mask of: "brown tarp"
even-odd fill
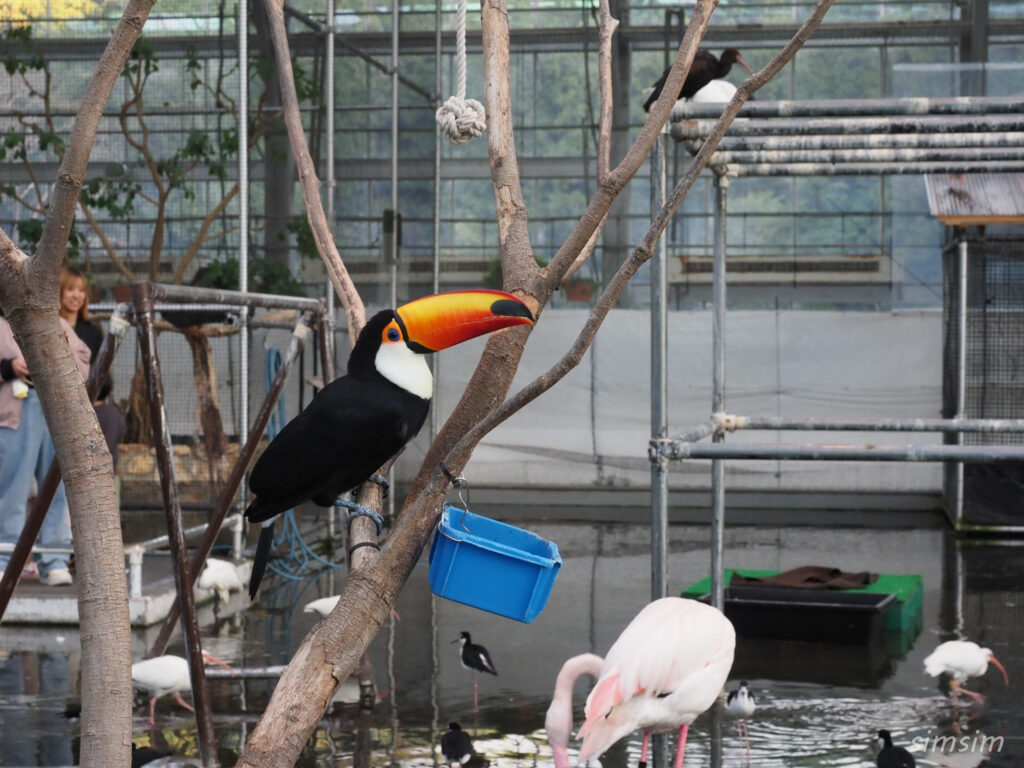
[[[778,587],[812,589],[852,589],[864,587],[876,581],[879,574],[866,572],[844,572],[836,568],[821,566],[801,566],[772,576],[762,577],[746,577],[737,572],[732,573],[729,586],[760,587]]]

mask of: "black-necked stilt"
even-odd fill
[[[552,750],[555,768],[569,768],[568,744],[573,722],[572,701],[573,687],[580,676],[589,675],[595,679],[599,677],[604,662],[603,658],[595,654],[588,653],[572,657],[564,663],[557,677],[553,694],[545,719],[545,729],[547,738]]]
[[[736,48],[726,48],[719,58],[706,49],[699,49],[694,57],[688,74],[676,99],[690,99],[710,82],[726,76],[734,63],[738,63],[752,75],[752,70]],[[660,95],[671,68],[669,67],[663,72],[643,106],[645,113],[656,102]]]
[[[497,676],[497,671],[486,648],[481,645],[472,643],[470,632],[462,631],[456,642],[460,642],[460,661],[463,667],[471,671],[474,689],[474,715],[478,710],[478,684],[476,674],[477,670]]]
[[[137,687],[151,694],[149,724],[155,726],[155,703],[158,698],[166,694],[173,693],[179,705],[190,711],[195,711],[181,696],[182,691],[191,691],[191,682],[188,663],[185,658],[173,655],[163,655],[134,663],[131,667],[132,682]],[[230,665],[203,650],[203,659],[206,664],[215,664],[230,670]]]
[[[451,722],[446,732],[441,736],[441,749],[447,765],[455,767],[466,764],[472,757],[474,752],[472,741],[468,733],[462,730],[458,722]]]
[[[712,705],[719,696],[732,665],[735,646],[735,631],[730,621],[717,609],[693,600],[669,597],[654,601],[641,610],[620,635],[608,652],[598,680],[586,703],[586,720],[576,736],[584,738],[578,755],[581,763],[598,756],[620,739],[637,729],[644,731],[641,749],[641,765],[645,765],[649,733],[679,729],[678,744],[674,766],[680,768],[684,757],[689,724]]]
[[[881,768],[915,768],[916,764],[915,760],[909,751],[901,747],[893,746],[891,735],[888,730],[883,729],[878,731],[878,745],[880,750],[876,758],[876,767]]]
[[[748,682],[744,680],[739,682],[738,687],[727,694],[725,705],[726,714],[732,717],[738,718],[737,730],[740,736],[744,739],[748,758],[750,753],[749,735],[747,729],[747,719],[752,716],[756,708],[756,702],[754,696],[750,693]]]
[[[984,695],[963,688],[961,684],[969,678],[982,676],[986,673],[990,661],[1003,674],[1005,684],[1009,684],[1007,672],[1001,663],[996,658],[990,649],[981,647],[972,641],[955,640],[942,643],[923,661],[926,673],[934,677],[945,673],[951,676],[951,692],[954,705],[958,704],[958,693],[963,693],[973,700],[979,702],[984,701]]]

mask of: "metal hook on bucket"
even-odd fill
[[[469,483],[461,471],[458,477],[454,476],[443,462],[439,465],[447,478],[452,485],[457,491],[462,508],[463,514],[460,520],[460,524],[467,533],[472,533],[464,523],[465,516],[469,509],[469,504],[468,500],[469,494]],[[467,491],[463,497],[463,489]]]

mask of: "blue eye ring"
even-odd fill
[[[396,342],[400,340],[400,334],[398,330],[394,328],[392,328],[387,331],[387,337],[389,341]]]

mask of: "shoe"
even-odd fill
[[[24,567],[22,573],[22,579],[34,579],[38,578],[39,574],[37,566],[34,561],[29,561]]]
[[[73,581],[72,577],[68,570],[62,568],[51,570],[48,574],[40,576],[40,583],[49,586],[56,586],[71,585]]]

